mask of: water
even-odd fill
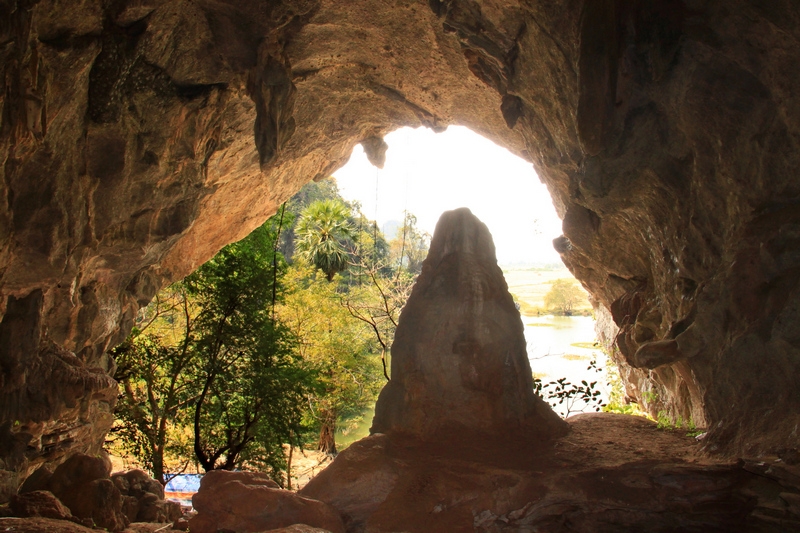
[[[595,344],[594,318],[585,316],[562,317],[558,316],[522,316],[529,360],[534,377],[539,378],[544,384],[562,378],[573,384],[579,384],[584,380],[588,383],[597,381],[596,389],[600,390],[602,400],[607,401],[609,391],[606,382],[605,372],[599,372],[589,367],[592,360],[596,360],[600,368],[604,368],[605,360],[599,346]],[[562,404],[553,407],[562,417],[577,411],[594,412],[594,408],[588,407],[582,402],[576,402],[570,405]]]

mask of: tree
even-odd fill
[[[284,221],[284,230],[281,234],[279,249],[287,259],[292,257],[295,252],[295,242],[296,238],[295,231],[297,223],[302,212],[312,203],[324,200],[335,200],[344,201],[339,192],[335,178],[329,177],[318,182],[312,181],[303,186],[285,205],[286,209]]]
[[[144,465],[163,486],[168,482],[166,456],[169,451],[176,455],[186,455],[186,450],[180,446],[180,440],[174,436],[176,415],[192,400],[191,384],[187,382],[184,372],[193,355],[189,348],[187,335],[178,343],[169,343],[172,331],[163,325],[178,323],[181,316],[189,316],[188,304],[182,291],[171,288],[161,292],[147,309],[151,313],[140,315],[137,326],[127,340],[112,351],[117,363],[115,377],[124,390],[116,407],[117,416],[123,423],[116,426],[112,431],[120,435],[127,451],[142,461]],[[183,320],[184,328],[188,320]]]
[[[553,281],[551,288],[545,296],[545,304],[547,308],[557,313],[570,316],[577,306],[586,301],[586,293],[581,289],[576,280],[572,279],[562,278]]]
[[[386,357],[390,352],[401,311],[410,295],[415,278],[411,273],[404,269],[399,267],[392,273],[390,269],[388,275],[384,273],[386,267],[380,263],[369,265],[360,265],[361,270],[367,282],[357,288],[352,289],[342,296],[342,303],[348,311],[352,317],[368,325],[374,334],[375,339],[380,347],[380,353],[384,376],[386,380],[390,380],[387,367]]]
[[[286,276],[288,293],[279,309],[279,316],[292,330],[299,340],[299,350],[304,360],[313,366],[322,385],[311,398],[311,414],[319,430],[318,449],[330,455],[337,454],[335,438],[338,422],[359,415],[374,402],[381,384],[379,365],[370,333],[364,324],[352,318],[340,301],[342,297],[334,284],[314,279],[312,270],[308,267],[295,265]]]
[[[353,233],[349,220],[350,213],[349,208],[340,200],[324,200],[310,204],[302,213],[296,228],[296,255],[310,264],[323,271],[328,281],[332,281],[335,274],[347,269],[349,262],[349,255],[347,247]]]
[[[301,434],[304,399],[311,388],[311,375],[296,355],[294,341],[288,329],[271,315],[270,306],[277,278],[273,269],[274,242],[277,237],[275,229],[266,224],[241,241],[228,246],[184,281],[188,292],[195,300],[199,312],[194,320],[192,345],[198,355],[190,371],[200,391],[194,404],[193,425],[195,457],[205,470],[236,468],[246,459],[257,460],[277,474],[284,465],[282,445]]]
[[[273,314],[272,300],[281,295],[280,279],[286,263],[276,255],[277,223],[271,220],[240,242],[228,246],[194,273],[166,291],[182,295],[181,303],[162,310],[149,306],[139,319],[148,333],[137,331],[116,351],[120,369],[118,373],[124,391],[118,415],[131,429],[120,434],[131,441],[129,449],[155,472],[163,468],[163,451],[170,447],[169,425],[191,433],[193,454],[205,470],[241,468],[245,464],[254,465],[269,472],[276,481],[282,484],[285,466],[284,443],[298,444],[306,432],[303,419],[316,382],[312,372],[299,356],[294,336]],[[162,290],[154,305],[159,305],[168,299]]]
[[[403,225],[398,229],[396,237],[390,242],[392,257],[398,268],[404,268],[414,276],[420,273],[422,263],[427,255],[431,237],[427,232],[420,231],[417,227],[417,217],[411,213],[405,212]]]

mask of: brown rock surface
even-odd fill
[[[29,477],[20,489],[20,495],[12,498],[12,502],[37,501],[42,500],[42,495],[50,494],[56,503],[65,505],[68,509],[67,513],[113,531],[120,531],[132,522],[145,522],[156,523],[173,522],[181,517],[180,504],[165,501],[162,486],[140,469],[110,475],[111,464],[107,456],[94,457],[81,454],[74,454],[52,472],[45,465]],[[50,515],[31,515],[17,512],[17,516],[43,516],[54,518]]]
[[[5,531],[13,531],[16,533],[40,533],[44,532],[51,533],[97,533],[95,529],[68,521],[48,518],[0,518],[0,528]]]
[[[708,448],[731,454],[760,454],[798,448],[800,351],[799,205],[800,109],[797,93],[800,52],[800,7],[792,1],[662,2],[466,0],[438,1],[239,0],[76,1],[0,1],[0,121],[0,503],[43,463],[55,465],[74,452],[97,453],[110,423],[115,393],[108,347],[124,338],[136,310],[167,282],[181,278],[223,246],[255,228],[307,180],[327,175],[345,161],[354,144],[364,140],[377,164],[383,151],[376,139],[398,126],[466,125],[532,162],[553,195],[565,235],[555,242],[565,261],[611,318],[606,329],[631,394],[655,414],[662,410],[709,427]]]
[[[72,518],[72,514],[68,508],[57,498],[50,491],[34,491],[12,496],[10,500],[10,509],[15,517],[37,517],[50,518],[60,520],[68,520]]]
[[[569,417],[570,433],[546,449],[526,439],[469,439],[453,434],[432,442],[397,436],[375,435],[351,445],[339,454],[333,463],[300,492],[304,495],[324,501],[341,511],[349,532],[441,532],[520,533],[534,531],[588,533],[630,531],[666,532],[793,531],[800,527],[800,470],[780,461],[725,463],[698,454],[699,442],[681,432],[658,429],[654,423],[643,418],[610,414],[592,414]]]
[[[189,520],[189,529],[194,533],[215,533],[219,530],[228,530],[240,533],[253,533],[286,527],[296,524],[303,524],[335,533],[344,533],[344,527],[337,511],[325,503],[302,496],[290,491],[280,489],[263,474],[247,472],[212,471],[203,476],[199,491],[193,496],[193,505],[198,514]]]
[[[165,501],[164,496],[164,490],[160,483],[141,470],[134,470],[116,473],[111,476],[111,480],[123,497],[122,511],[130,522],[146,522],[155,523],[174,522],[182,517],[181,506],[177,502]]]
[[[420,275],[402,312],[392,348],[391,379],[382,390],[377,403],[371,433],[406,433],[433,439],[442,431],[471,431],[496,434],[515,431],[524,433],[530,438],[544,441],[566,431],[566,426],[545,402],[534,394],[531,369],[527,356],[523,325],[496,259],[494,243],[487,227],[465,208],[444,212],[438,222]]]
[[[263,533],[330,533],[326,530],[312,527],[300,524],[296,524],[285,528],[274,529]]]

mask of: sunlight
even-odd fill
[[[489,227],[496,245],[498,261],[502,266],[517,266],[561,262],[553,247],[552,240],[561,234],[561,222],[556,214],[547,188],[540,181],[531,164],[464,127],[450,126],[447,131],[437,134],[426,128],[402,128],[387,135],[385,140],[389,147],[384,168],[379,170],[370,164],[361,146],[356,146],[348,163],[334,174],[342,196],[348,200],[360,202],[365,215],[378,221],[381,226],[390,221],[402,221],[404,209],[417,216],[420,227],[431,234],[442,211],[466,206]]]

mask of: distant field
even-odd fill
[[[520,304],[522,314],[529,315],[535,315],[539,312],[544,312],[544,298],[551,287],[550,283],[556,279],[567,278],[575,279],[570,272],[565,268],[549,270],[525,269],[503,269],[503,273],[509,287],[509,291]],[[586,311],[591,310],[587,292],[587,299],[584,305],[580,306],[576,311]]]

